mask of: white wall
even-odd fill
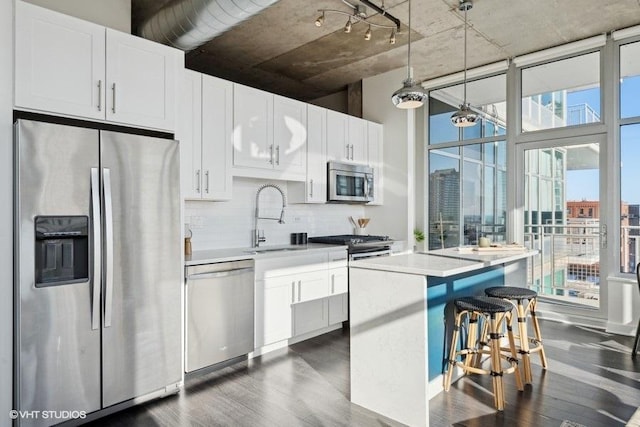
[[[287,183],[283,181],[234,178],[233,189],[233,200],[225,202],[186,201],[185,206],[185,222],[190,224],[193,233],[192,246],[194,251],[209,249],[248,247],[252,246],[252,231],[254,227],[255,201],[257,191],[262,184],[269,183],[278,184],[287,195]],[[276,221],[259,220],[259,228],[265,231],[266,242],[261,245],[282,245],[290,243],[290,233],[299,232],[307,232],[309,236],[344,234],[353,234],[353,229],[349,221],[349,216],[356,218],[364,216],[364,207],[360,205],[336,204],[288,204],[285,210],[285,224],[280,224]],[[260,216],[269,217],[279,217],[281,209],[281,198],[276,189],[268,188],[262,191],[260,198]]]
[[[131,33],[131,0],[24,0],[30,3],[34,4],[72,16],[127,33]]]
[[[406,69],[399,69],[363,80],[363,118],[384,124],[383,148],[384,170],[384,206],[366,206],[366,215],[372,219],[368,231],[372,234],[387,234],[397,240],[405,240],[411,249],[413,245],[414,209],[415,192],[414,185],[414,175],[415,111],[398,109],[391,101],[391,94],[402,86],[402,82],[406,77]]]
[[[12,362],[13,347],[12,343],[13,331],[13,221],[12,213],[13,181],[12,116],[13,94],[13,1],[0,1],[0,425],[10,425],[8,414],[12,406]]]

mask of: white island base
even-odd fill
[[[410,426],[429,426],[429,399],[442,390],[442,375],[446,362],[448,336],[452,325],[452,315],[448,308],[452,300],[461,296],[483,294],[486,287],[510,285],[526,286],[526,265],[528,257],[535,255],[537,251],[527,251],[484,254],[461,254],[456,249],[364,259],[350,263],[350,338],[351,402]]]
[[[368,284],[364,286],[352,286],[350,290],[351,361],[351,401],[385,416],[411,426],[428,426],[427,335],[427,281],[425,276],[360,269],[350,269],[350,281]]]

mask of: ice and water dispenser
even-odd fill
[[[89,220],[87,216],[36,216],[35,221],[35,287],[44,287],[89,281]]]

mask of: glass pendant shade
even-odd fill
[[[402,109],[420,108],[425,102],[427,95],[422,87],[411,78],[407,78],[403,83],[403,87],[392,94],[392,101],[395,106]]]
[[[474,126],[478,122],[479,118],[478,114],[471,110],[470,104],[466,103],[461,105],[459,109],[451,116],[451,121],[454,126],[459,127],[467,127]]]

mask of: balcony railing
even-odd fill
[[[635,269],[638,262],[640,262],[640,226],[629,226],[621,225],[621,264],[620,273],[635,273]]]
[[[539,295],[561,300],[574,302],[590,306],[598,306],[599,295],[600,261],[599,257],[600,239],[600,228],[597,220],[581,224],[559,225],[543,225],[531,224],[525,226],[525,243],[528,247],[539,250],[539,254],[531,259],[528,268],[527,283],[530,288],[537,291]]]

